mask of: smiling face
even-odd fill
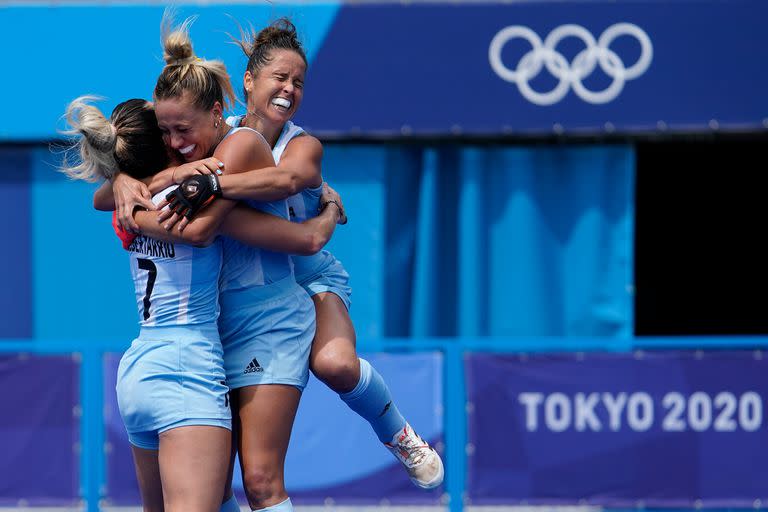
[[[293,50],[277,49],[270,52],[270,60],[254,74],[250,71],[245,72],[244,85],[248,98],[248,112],[255,115],[264,121],[281,126],[292,117],[300,105],[303,95],[304,80],[306,71],[306,65],[302,57]]]
[[[222,108],[220,103],[216,102],[210,110],[199,109],[191,100],[189,92],[185,91],[180,97],[162,99],[155,102],[155,110],[159,127],[163,135],[163,140],[167,146],[178,153],[184,161],[188,162],[205,158],[211,155],[220,138],[218,128],[221,123]]]

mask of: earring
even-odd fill
[[[220,118],[215,121],[214,126],[216,128],[218,128],[221,120],[221,118]]]

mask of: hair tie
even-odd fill
[[[174,60],[168,63],[169,66],[181,66],[189,64],[193,64],[198,61],[202,62],[201,58],[194,56],[192,56],[187,58]]]

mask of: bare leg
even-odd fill
[[[131,448],[133,456],[144,512],[164,512],[162,485],[160,475],[160,470],[157,450],[143,449],[132,445]]]
[[[234,469],[239,443],[240,422],[238,414],[239,404],[239,390],[232,389],[229,394],[230,398],[230,406],[232,413],[232,441],[231,445],[229,465],[224,486],[222,503],[226,503],[233,495],[232,483],[233,481]]]
[[[225,428],[212,426],[186,426],[169,430],[160,434],[159,464],[166,512],[218,512],[222,503],[222,491],[225,485],[231,447],[231,432]]]
[[[358,356],[356,352],[356,338],[354,328],[346,308],[340,298],[333,293],[325,292],[312,296],[316,312],[316,333],[313,341],[310,358],[310,367],[314,375],[334,391],[340,394],[353,390],[360,380],[360,368]]]
[[[246,387],[239,390],[239,414],[240,424],[239,449],[244,485],[250,508],[255,510],[279,504],[288,498],[284,482],[284,464],[293,424],[300,399],[301,393],[296,387],[276,384],[266,384]]]
[[[413,430],[400,413],[383,378],[367,361],[359,359],[355,346],[355,332],[347,310],[340,298],[335,294],[327,292],[312,296],[315,305],[317,326],[310,359],[310,367],[317,378],[336,391],[347,405],[370,424],[379,439],[404,466],[414,484],[423,488],[430,489],[442,484],[444,472],[442,461],[437,453]]]
[[[310,359],[310,367],[317,378],[323,382],[340,395],[341,399],[355,412],[368,422],[383,443],[390,443],[395,435],[405,429],[406,421],[400,413],[384,380],[367,361],[359,359],[355,345],[355,332],[347,310],[342,301],[335,293],[326,292],[313,295],[316,312],[316,333],[313,341]]]

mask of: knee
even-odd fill
[[[267,507],[277,503],[285,499],[286,495],[283,483],[278,472],[264,468],[246,468],[243,474],[243,480],[244,488],[249,505],[253,509],[259,509]]]
[[[337,353],[326,351],[318,354],[313,358],[311,368],[314,375],[332,389],[338,393],[343,393],[348,392],[355,388],[360,378],[360,371],[359,360],[355,352],[347,354]]]

